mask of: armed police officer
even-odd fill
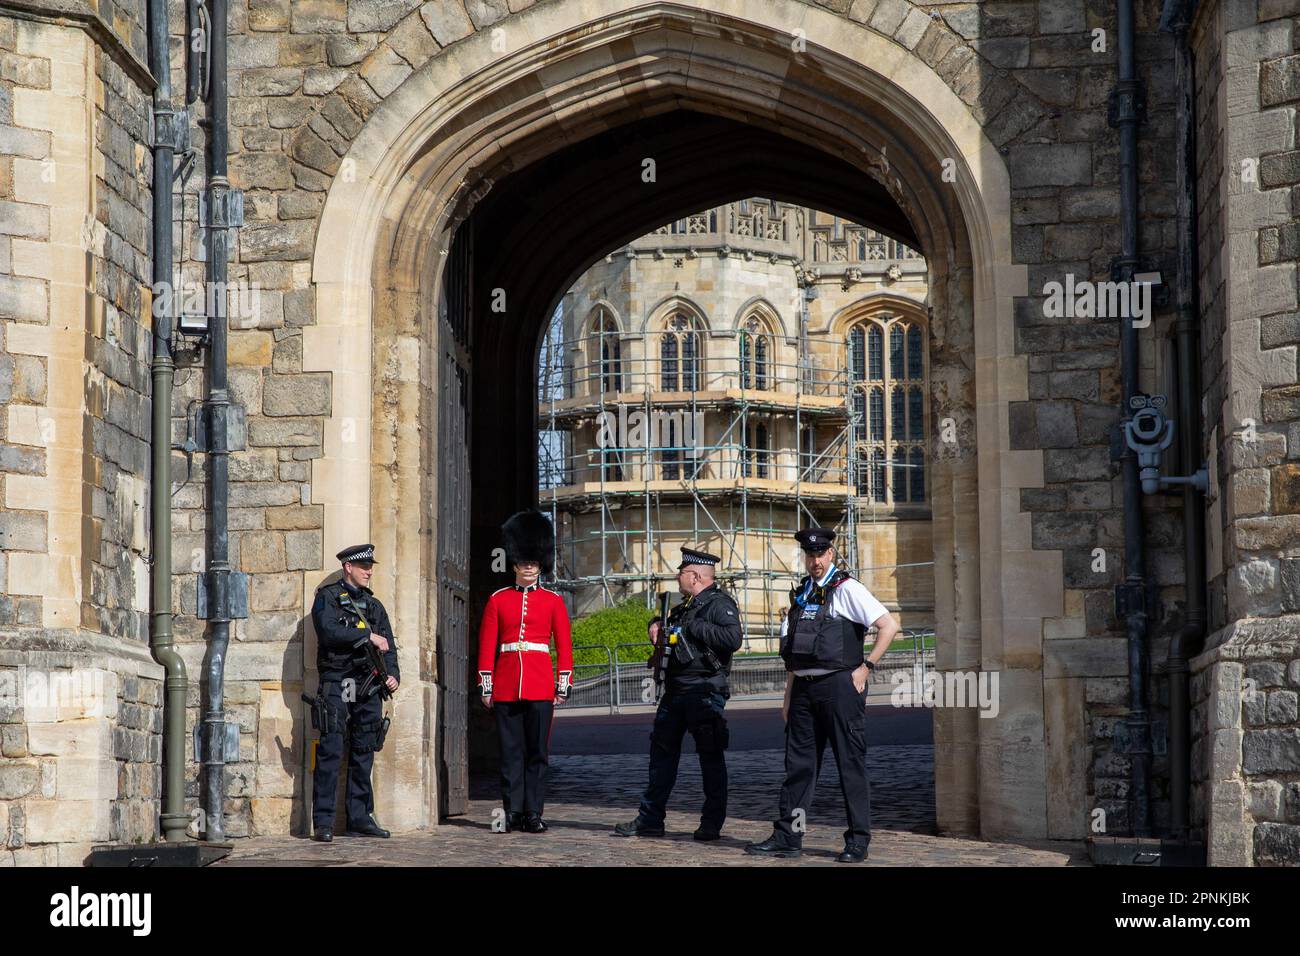
[[[381,749],[388,722],[382,712],[382,700],[396,691],[400,678],[395,642],[386,610],[368,587],[375,561],[372,543],[346,548],[335,556],[342,562],[342,578],[318,589],[311,613],[317,639],[317,663],[320,681],[312,718],[320,733],[313,784],[313,840],[332,842],[337,784],[343,752],[343,732],[346,725],[350,735],[346,812],[346,835],[387,838],[390,832],[380,828],[373,818],[374,802],[370,777],[375,752]]]
[[[696,841],[718,840],[725,819],[727,803],[727,774],[724,755],[729,735],[723,711],[730,694],[728,681],[732,655],[741,647],[743,638],[738,607],[733,599],[718,587],[714,579],[718,556],[684,547],[676,581],[685,599],[670,611],[666,623],[657,615],[648,626],[649,637],[661,654],[669,652],[669,641],[684,643],[685,653],[668,654],[665,687],[653,724],[648,785],[635,820],[614,827],[619,836],[663,836],[667,801],[676,780],[684,734],[689,730],[694,739],[700,765],[705,799],[699,828],[693,833]]]
[[[791,606],[781,632],[780,652],[788,671],[783,712],[786,721],[785,780],[780,793],[778,818],[771,838],[745,847],[749,854],[797,858],[801,853],[803,825],[812,802],[825,744],[829,739],[839,772],[848,821],[843,852],[836,858],[838,862],[861,862],[867,856],[870,833],[870,802],[866,763],[866,698],[868,677],[898,632],[897,622],[865,586],[835,566],[832,544],[836,532],[813,526],[795,534],[803,550],[807,575],[791,593]],[[863,655],[866,628],[875,625],[877,636],[869,656]]]

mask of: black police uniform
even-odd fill
[[[374,826],[371,816],[375,807],[370,777],[375,752],[382,747],[382,696],[377,690],[359,700],[367,671],[364,645],[357,649],[357,642],[373,633],[387,638],[389,646],[383,657],[389,675],[400,680],[395,641],[385,608],[367,587],[353,587],[340,580],[318,589],[311,614],[318,641],[317,660],[324,711],[313,782],[313,821],[316,829],[333,829],[336,811],[335,799],[343,749],[343,730],[346,723],[350,737],[346,816],[348,829]],[[354,608],[340,604],[340,596],[347,594]],[[369,624],[369,630],[361,624],[361,614]]]
[[[838,769],[848,822],[844,842],[865,848],[870,838],[870,797],[866,766],[866,689],[858,692],[850,674],[864,662],[865,625],[842,617],[828,618],[832,591],[850,578],[845,572],[837,571],[821,594],[815,587],[806,601],[793,600],[781,654],[789,670],[824,668],[830,673],[810,676],[795,676],[791,691],[787,723],[786,778],[782,788],[776,828],[797,844],[801,839],[794,831],[795,808],[809,809],[826,744],[830,743]],[[809,582],[806,577],[795,592],[802,592]]]
[[[838,769],[849,829],[844,832],[845,850],[839,860],[848,862],[865,857],[870,838],[870,795],[866,767],[866,688],[858,692],[851,673],[863,664],[866,625],[843,616],[828,616],[834,591],[852,577],[838,568],[821,582],[812,582],[806,575],[791,593],[791,608],[779,651],[789,671],[825,671],[806,675],[795,674],[791,688],[786,728],[785,777],[779,799],[779,816],[770,840],[747,847],[748,852],[796,856],[802,844],[802,828],[796,822],[807,819],[826,745],[829,741]],[[835,532],[816,528],[803,530],[796,537],[808,552],[826,551]]]
[[[693,736],[700,765],[705,799],[701,815],[700,835],[717,834],[725,821],[727,802],[727,774],[724,754],[730,736],[723,711],[730,692],[728,682],[731,658],[744,642],[739,612],[735,601],[715,584],[678,604],[669,613],[667,627],[679,626],[694,653],[694,659],[686,665],[669,656],[664,691],[657,710],[652,731],[648,786],[638,809],[638,830],[660,831],[663,827],[667,802],[676,780],[684,735],[688,730]],[[683,548],[683,564],[698,563],[716,564],[717,557]]]

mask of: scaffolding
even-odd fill
[[[867,463],[854,453],[855,415],[846,368],[820,367],[805,348],[797,365],[766,362],[761,389],[752,363],[747,382],[743,341],[734,358],[701,360],[691,373],[691,390],[656,389],[661,358],[619,359],[615,384],[608,359],[572,361],[573,355],[607,356],[602,339],[623,333],[589,334],[577,342],[563,340],[557,321],[542,342],[539,383],[539,443],[540,501],[556,525],[556,587],[573,594],[599,587],[602,606],[610,606],[641,592],[650,607],[656,592],[675,579],[676,555],[663,553],[663,545],[716,546],[721,548],[718,578],[742,607],[746,637],[751,644],[774,641],[788,596],[777,580],[795,581],[803,572],[792,536],[799,526],[819,524],[835,528],[842,562],[855,576],[866,570],[858,555],[858,522],[879,516],[876,462]],[[791,419],[797,447],[794,457],[760,440],[759,414],[764,424],[777,415]],[[641,412],[640,440],[627,440],[633,411]],[[702,441],[697,423],[712,421],[714,435]],[[586,435],[602,430],[596,441],[575,442],[586,425]],[[714,340],[745,336],[745,332],[712,333]],[[842,350],[843,343],[821,338],[831,350]],[[910,462],[887,460],[885,466],[913,467]],[[578,573],[594,564],[599,573]]]
[[[866,456],[865,408],[846,357],[846,343],[818,333],[810,346],[808,302],[817,295],[818,266],[896,263],[924,271],[920,255],[870,230],[834,219],[826,224],[810,209],[806,225],[792,206],[743,200],[683,218],[633,242],[625,252],[691,257],[693,245],[736,251],[735,242],[792,265],[799,290],[797,335],[685,327],[682,349],[669,355],[654,348],[666,331],[567,331],[563,306],[555,312],[539,353],[539,500],[556,527],[556,586],[580,602],[607,607],[638,596],[652,607],[656,592],[675,585],[678,545],[701,547],[720,553],[719,582],[738,600],[749,650],[772,650],[791,585],[805,573],[793,532],[812,523],[835,528],[841,563],[852,573],[933,565],[927,561],[876,567],[860,560],[858,527],[897,511],[886,500],[884,478],[919,466],[913,459]],[[861,268],[844,268],[844,285],[861,280]],[[796,361],[779,362],[781,351]]]

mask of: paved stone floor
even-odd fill
[[[257,838],[241,842],[222,866],[453,865],[801,866],[830,864],[842,845],[844,818],[835,763],[828,751],[809,818],[804,857],[798,860],[758,860],[743,853],[744,843],[768,836],[783,770],[781,751],[760,749],[729,752],[729,814],[722,841],[701,845],[692,839],[701,800],[699,768],[694,754],[685,754],[669,811],[667,837],[622,839],[611,834],[613,824],[633,817],[647,775],[645,754],[553,755],[546,818],[551,832],[540,835],[491,832],[492,811],[500,806],[491,780],[474,780],[469,813],[429,831],[398,834],[386,841],[339,837],[329,846],[298,837]],[[935,835],[932,745],[872,747],[868,752],[872,794],[873,837],[868,865],[939,866],[1043,866],[1088,865],[1083,843],[994,843]]]

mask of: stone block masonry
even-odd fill
[[[1300,406],[1295,402],[1298,350],[1296,236],[1300,227],[1300,177],[1296,165],[1300,24],[1287,3],[1215,4],[1198,14],[1193,40],[1196,56],[1198,211],[1204,260],[1200,282],[1207,447],[1212,485],[1208,520],[1210,633],[1205,652],[1192,662],[1194,816],[1206,818],[1210,863],[1228,865],[1296,865],[1300,860],[1300,734],[1295,705],[1300,669],[1300,576],[1296,572],[1296,460],[1300,458]]]
[[[77,27],[5,17],[0,23],[0,834],[0,863],[80,864],[92,842],[152,840],[157,830],[162,674],[147,655],[148,535],[147,527],[150,319],[148,225],[150,210],[149,98],[132,63],[145,55],[142,1],[117,4],[112,19],[113,43],[103,47]]]

